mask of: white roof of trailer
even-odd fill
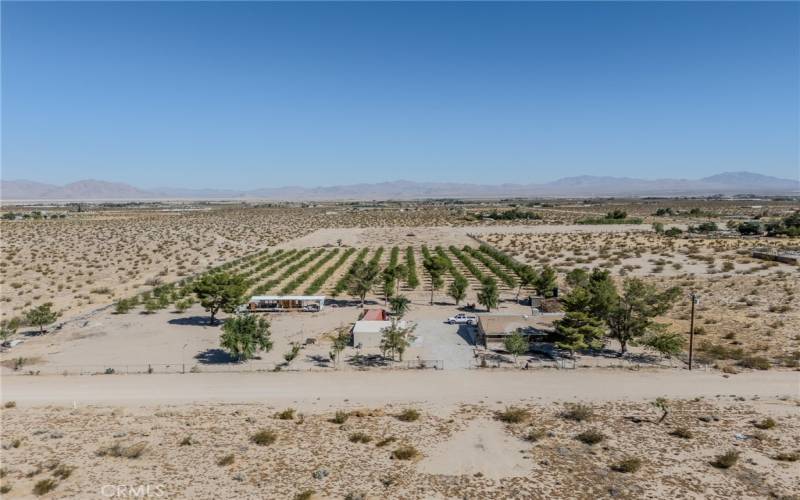
[[[260,301],[271,301],[284,300],[307,301],[324,301],[326,296],[305,296],[301,295],[269,296],[266,295],[262,296],[252,296],[250,299],[251,302]]]
[[[391,321],[382,321],[360,320],[355,322],[352,332],[355,333],[380,333],[384,329],[391,326]],[[405,321],[398,321],[398,327],[405,327]]]

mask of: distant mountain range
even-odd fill
[[[684,196],[755,194],[753,195],[800,195],[800,179],[785,179],[747,172],[727,172],[696,180],[680,179],[661,179],[653,180],[600,176],[587,176],[569,177],[542,184],[511,184],[491,185],[460,183],[424,183],[401,180],[389,182],[308,188],[294,186],[240,190],[161,188],[145,190],[127,184],[93,180],[84,180],[60,186],[25,180],[0,181],[0,200],[58,201],[147,200],[181,199],[202,200],[212,199],[289,201],[418,199],[433,198],[466,198],[485,199],[505,197],[539,197]]]

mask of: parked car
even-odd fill
[[[458,324],[477,325],[477,316],[471,316],[461,313],[460,313],[452,317],[448,318],[447,323],[452,324]]]

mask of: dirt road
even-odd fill
[[[414,403],[434,408],[443,408],[465,403],[504,405],[524,400],[535,402],[582,400],[590,401],[645,400],[662,396],[673,398],[714,397],[718,395],[767,398],[800,397],[800,373],[781,371],[743,373],[726,378],[716,373],[676,371],[671,370],[634,372],[625,370],[584,369],[572,371],[430,371],[251,373],[215,373],[151,375],[41,376],[22,376],[2,377],[2,401],[14,400],[21,406],[90,404],[131,405],[182,404],[200,402],[259,402],[277,406],[290,405],[304,411],[319,411],[346,406]]]

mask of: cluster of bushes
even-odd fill
[[[698,224],[700,225],[688,225],[688,232],[702,234],[706,234],[718,231],[719,229],[716,223],[712,221],[709,221]]]
[[[519,209],[514,207],[513,209],[506,211],[493,210],[493,212],[481,214],[482,217],[489,218],[496,220],[540,220],[543,218],[539,213]]]
[[[466,279],[455,266],[450,258],[441,246],[436,246],[435,250],[437,254],[447,266],[450,273],[455,280],[464,280]]]
[[[338,270],[351,255],[355,252],[355,248],[350,248],[345,251],[333,265],[329,267],[307,287],[304,293],[307,295],[313,294],[320,290],[324,283],[329,279],[332,274]]]
[[[580,219],[575,222],[578,224],[590,225],[607,224],[642,224],[642,218],[628,218],[628,213],[622,210],[616,209],[610,212],[609,212],[603,217],[592,217]]]
[[[768,236],[784,236],[795,237],[800,236],[800,211],[797,211],[792,214],[779,221],[775,221],[767,223],[765,228]]]
[[[283,254],[284,258],[281,258],[270,267],[262,273],[247,281],[248,287],[267,278],[274,275],[277,272],[284,266],[288,264],[296,261],[304,257],[309,251],[309,249],[304,249],[300,251],[287,252]],[[268,282],[255,288],[253,291],[256,294],[264,293],[270,289],[272,285]]]
[[[332,259],[338,254],[339,250],[338,248],[329,252],[321,259],[320,259],[307,269],[288,283],[282,287],[281,292],[283,294],[288,294],[294,291],[297,287],[308,279],[312,275],[324,265]]]

